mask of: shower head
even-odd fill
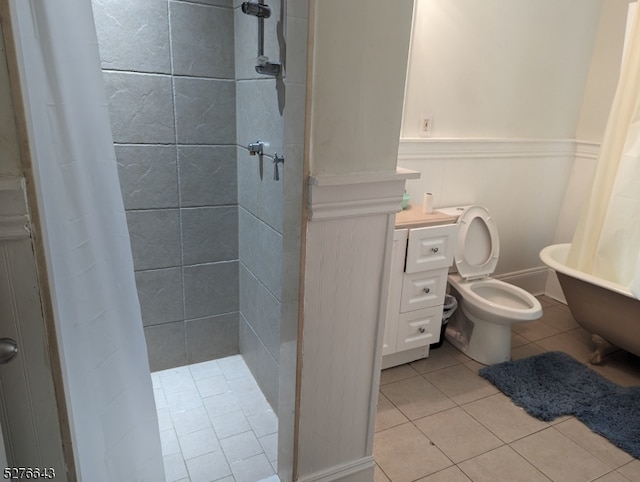
[[[269,18],[271,14],[271,10],[269,6],[260,3],[250,2],[242,2],[241,9],[243,13],[261,18]]]

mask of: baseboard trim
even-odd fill
[[[352,476],[356,476],[361,473],[367,471],[372,471],[375,467],[374,456],[369,456],[357,460],[329,468],[320,472],[304,476],[298,479],[299,482],[326,482],[345,481]]]
[[[545,288],[544,294],[549,297],[554,299],[564,304],[567,304],[566,297],[565,299],[564,293],[557,277],[555,271],[549,268]]]
[[[420,359],[428,357],[430,350],[430,344],[425,346],[416,348],[409,350],[398,352],[383,356],[382,359],[381,369],[385,369],[404,364]]]
[[[545,288],[549,271],[548,268],[543,266],[514,272],[506,273],[499,275],[495,275],[494,278],[504,281],[519,287],[532,294],[537,296],[545,293]]]

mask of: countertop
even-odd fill
[[[422,206],[414,205],[410,204],[408,208],[403,210],[396,214],[395,223],[395,228],[408,228],[408,229],[428,226],[452,224],[456,221],[455,217],[434,210],[434,212],[429,214],[422,212]]]

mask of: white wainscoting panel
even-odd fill
[[[1,177],[0,182],[0,336],[14,339],[18,345],[18,355],[0,369],[0,424],[7,439],[6,451],[9,462],[13,467],[28,466],[50,467],[56,470],[56,480],[67,481],[54,387],[50,366],[47,337],[40,296],[37,271],[30,236],[24,177]]]
[[[569,181],[566,186],[563,204],[561,208],[553,244],[571,242],[583,207],[587,196],[590,191],[596,169],[600,147],[599,143],[580,141],[576,141],[576,146],[575,159]]]
[[[401,174],[382,181],[375,175],[352,178],[353,183],[338,183],[324,179],[312,180],[310,184],[310,218],[307,227],[300,401],[298,475],[300,481],[326,481],[333,480],[356,481],[371,480],[373,469],[372,447],[381,358],[383,325],[388,285],[389,267],[395,212],[399,211],[406,177]],[[331,199],[335,200],[329,210],[322,210]]]
[[[459,138],[453,139],[434,138],[430,139],[401,139],[397,165],[421,172],[421,179],[408,181],[406,189],[414,203],[420,203],[424,192],[433,192],[435,208],[474,204],[482,205],[488,208],[497,225],[500,238],[500,258],[494,276],[502,276],[535,292],[541,292],[544,288],[543,275],[535,271],[543,266],[539,258],[540,250],[554,241],[567,200],[567,187],[571,182],[576,159],[576,141],[572,139],[487,139]],[[569,220],[575,215],[573,204],[566,214]],[[584,143],[580,151],[588,152],[592,147]]]
[[[590,191],[598,160],[600,148],[600,143],[590,141],[576,140],[576,146],[575,159],[571,175],[567,185],[563,204],[560,213],[553,244],[571,242],[575,231],[582,208],[585,204],[586,196]],[[545,294],[559,301],[567,303],[557,278],[553,271],[549,269],[544,290]]]

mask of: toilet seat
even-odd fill
[[[496,224],[486,208],[479,206],[469,206],[458,218],[459,229],[454,260],[458,273],[465,279],[470,280],[484,278],[490,276],[495,270],[499,255],[499,238]]]
[[[489,278],[469,282],[455,274],[450,274],[448,278],[449,283],[463,296],[465,307],[474,317],[486,319],[490,314],[492,323],[511,325],[515,322],[530,321],[540,317],[542,308],[538,300],[528,292],[518,287],[500,280]]]

